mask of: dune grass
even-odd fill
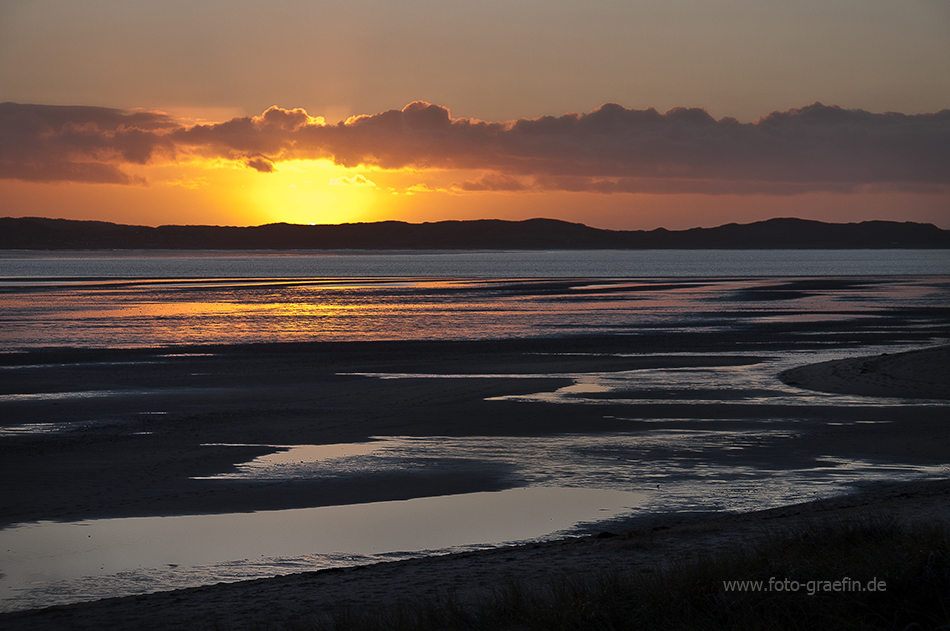
[[[692,629],[697,630],[744,629],[950,629],[950,530],[940,525],[906,525],[890,520],[809,524],[753,542],[748,547],[706,554],[647,573],[631,574],[619,568],[601,568],[593,573],[559,577],[542,586],[513,583],[498,586],[491,595],[475,606],[465,606],[451,596],[420,602],[408,602],[376,612],[342,608],[329,619],[293,622],[276,626],[290,630],[350,631],[455,630],[546,630]],[[762,588],[750,590],[751,582],[760,582]],[[746,581],[745,589],[734,581]]]

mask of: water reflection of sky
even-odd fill
[[[0,530],[0,611],[32,608],[56,604],[233,581],[487,547],[508,541],[521,541],[547,537],[596,516],[608,519],[639,503],[642,496],[631,492],[575,488],[533,487],[502,491],[355,505],[236,514],[94,520],[68,523],[43,522]]]
[[[378,437],[373,442],[324,446],[283,446],[278,453],[264,456],[239,466],[236,471],[204,479],[286,480],[371,474],[378,475],[441,463],[452,458],[507,465],[516,473],[521,484],[528,487],[578,488],[651,493],[629,512],[673,512],[689,510],[746,511],[788,504],[840,492],[855,483],[889,479],[903,479],[950,474],[950,465],[929,466],[842,459],[830,456],[802,459],[775,454],[792,448],[798,430],[764,428],[732,431],[700,429],[657,429],[619,434],[566,435],[543,437]]]
[[[47,346],[134,347],[175,344],[280,341],[450,338],[455,339],[515,338],[572,333],[633,333],[646,331],[732,328],[752,323],[853,321],[863,326],[893,326],[886,316],[894,310],[926,309],[945,305],[950,291],[945,277],[884,277],[861,282],[836,279],[807,279],[779,283],[773,278],[640,280],[618,279],[321,279],[317,278],[72,280],[68,282],[45,279],[0,280],[0,350]]]
[[[353,373],[381,379],[445,379],[490,378],[526,379],[560,377],[573,379],[573,384],[553,391],[495,397],[491,400],[597,405],[610,405],[620,403],[656,404],[710,402],[741,404],[770,404],[788,406],[889,406],[899,403],[904,406],[942,404],[946,402],[920,399],[898,399],[819,392],[786,385],[775,376],[782,371],[807,364],[920,348],[920,344],[908,345],[891,344],[886,346],[839,349],[781,350],[763,358],[760,351],[717,353],[720,357],[746,357],[762,360],[744,365],[650,368],[597,373],[517,374],[484,374]],[[663,357],[693,357],[693,353],[662,353]],[[622,356],[649,358],[650,354],[616,354]]]

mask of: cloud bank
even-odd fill
[[[502,191],[549,190],[566,191],[731,194],[790,194],[821,191],[850,192],[867,191],[950,192],[950,109],[928,114],[873,113],[817,104],[770,114],[748,124],[732,118],[713,119],[703,108],[675,108],[663,114],[653,109],[635,110],[608,103],[589,113],[495,122],[451,117],[448,108],[416,101],[400,110],[357,116],[332,126],[300,109],[270,108],[259,116],[237,118],[217,124],[189,125],[158,112],[127,111],[95,107],[0,104],[0,177],[39,181],[68,181],[133,184],[142,182],[122,170],[126,164],[140,165],[196,157],[230,160],[267,175],[286,160],[327,158],[342,166],[394,169],[482,171],[481,177],[456,184],[457,191]]]

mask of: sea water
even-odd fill
[[[69,251],[0,250],[0,278],[311,278],[406,277],[523,278],[602,277],[657,278],[763,276],[919,275],[950,274],[950,250],[583,250],[521,251],[374,251],[352,250],[328,251],[210,251],[117,250]]]
[[[733,325],[744,317],[789,320],[853,318],[895,305],[928,307],[946,300],[950,250],[596,251],[355,253],[113,252],[0,252],[0,352],[43,347],[141,347],[197,344],[337,340],[522,338],[572,334],[623,333]],[[796,282],[801,278],[826,279],[823,284]]]

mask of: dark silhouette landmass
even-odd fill
[[[660,228],[650,231],[624,231],[600,229],[554,219],[447,221],[417,224],[395,221],[333,225],[299,225],[280,223],[252,227],[194,226],[169,225],[156,227],[117,224],[106,222],[40,218],[0,218],[0,249],[279,249],[369,249],[373,250],[452,249],[854,249],[909,248],[950,249],[950,232],[927,223],[876,221],[841,224],[791,218],[778,218],[747,224],[732,223],[713,228],[697,228],[675,231]]]

